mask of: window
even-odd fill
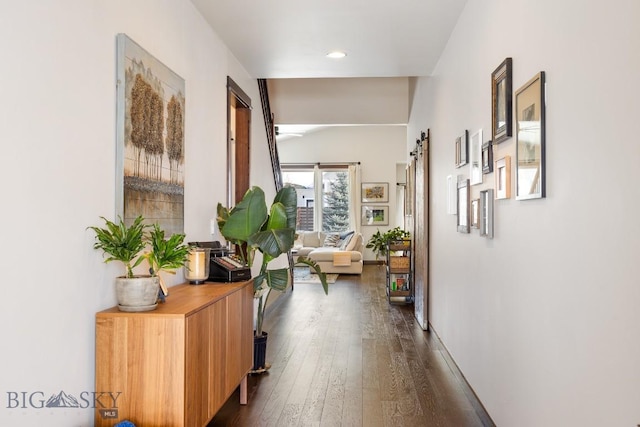
[[[350,229],[350,216],[351,208],[349,174],[347,166],[315,167],[306,167],[282,165],[283,181],[285,186],[289,185],[296,188],[298,200],[298,208],[296,229],[307,231],[318,230],[325,231],[344,231]]]

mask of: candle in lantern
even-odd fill
[[[186,268],[186,278],[192,283],[198,284],[203,282],[208,278],[209,270],[209,248],[193,248],[189,251]]]

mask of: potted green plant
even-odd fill
[[[128,227],[120,216],[117,223],[101,217],[105,223],[104,227],[89,226],[95,233],[96,241],[93,247],[107,256],[103,262],[119,261],[125,266],[125,275],[116,277],[116,295],[119,309],[123,311],[136,312],[154,310],[157,306],[157,301],[161,284],[160,271],[170,271],[183,265],[189,248],[183,244],[185,234],[175,234],[165,241],[164,232],[157,224],[153,224],[151,233],[146,233],[149,226],[145,224],[143,216],[138,216]],[[146,259],[150,263],[149,275],[135,275],[133,269],[142,263]],[[148,244],[150,249],[144,252]],[[166,286],[162,287],[166,295]]]
[[[168,291],[159,273],[163,271],[171,274],[175,274],[175,270],[183,266],[187,258],[190,249],[188,245],[184,244],[185,234],[180,233],[176,233],[165,240],[165,232],[157,223],[152,225],[149,235],[149,245],[150,249],[145,255],[150,267],[150,273],[152,277],[157,276],[164,295],[168,295]]]
[[[383,233],[381,233],[379,229],[373,234],[366,244],[366,248],[372,249],[375,255],[377,261],[381,256],[384,257],[387,253],[387,244],[392,241],[408,239],[410,236],[410,232],[402,229],[400,227],[396,227]]]
[[[217,221],[221,235],[229,242],[237,246],[237,254],[246,265],[252,266],[257,251],[263,255],[258,275],[253,278],[254,297],[258,300],[254,344],[264,342],[264,348],[256,348],[254,352],[254,370],[258,371],[265,368],[264,353],[266,346],[267,333],[262,330],[267,300],[272,290],[285,291],[291,276],[291,266],[272,269],[268,267],[272,261],[291,250],[294,244],[297,207],[297,199],[295,187],[283,187],[276,195],[269,209],[266,204],[264,190],[255,186],[247,191],[240,202],[230,210],[218,202],[217,211]],[[326,275],[314,261],[304,257],[299,257],[295,264],[304,264],[314,269],[321,281],[325,294],[329,294]]]

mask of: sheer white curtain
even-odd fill
[[[352,164],[348,166],[349,180],[349,187],[350,211],[349,213],[350,229],[360,232],[360,194],[361,190],[360,175],[360,164]]]
[[[320,172],[320,167],[316,164],[314,168],[314,230],[322,230],[322,220],[323,195],[323,188],[322,175]]]

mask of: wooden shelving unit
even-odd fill
[[[387,243],[386,270],[386,292],[389,303],[413,303],[413,277],[412,244],[412,240],[395,240]]]

